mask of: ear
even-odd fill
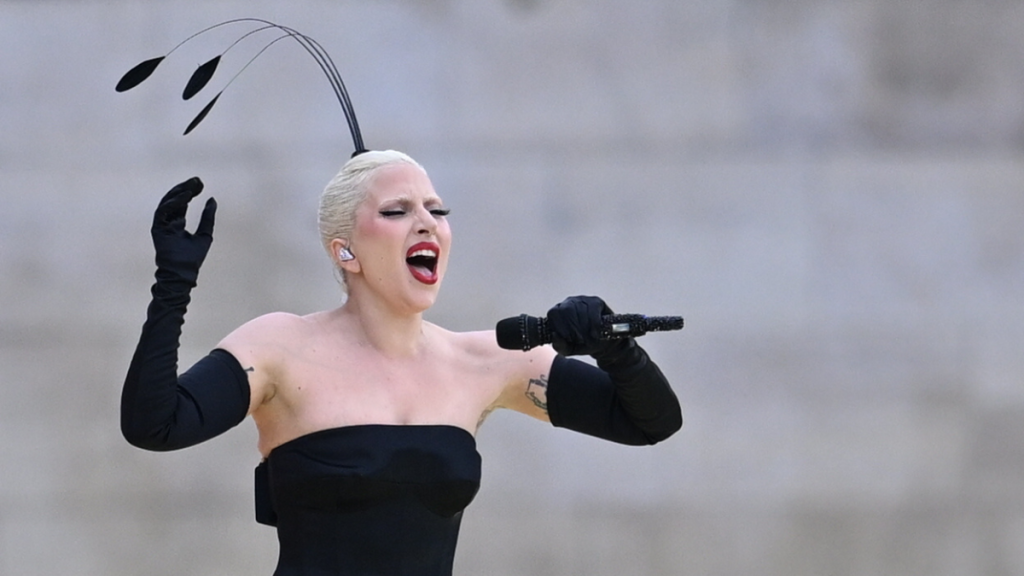
[[[331,257],[337,268],[347,273],[359,273],[361,269],[358,258],[350,252],[346,252],[351,255],[352,259],[347,259],[342,256],[348,249],[348,245],[346,241],[336,238],[329,243]]]

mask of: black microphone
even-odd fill
[[[537,346],[552,343],[552,338],[547,326],[547,319],[523,315],[507,318],[497,322],[495,331],[498,344],[502,349],[527,351]],[[612,340],[640,336],[652,331],[680,330],[684,327],[683,317],[673,316],[648,316],[640,314],[612,314],[602,316],[601,340]]]

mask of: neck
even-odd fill
[[[399,313],[375,302],[351,297],[339,310],[342,315],[365,343],[387,356],[398,357],[408,357],[418,355],[424,339],[424,322],[421,313]]]

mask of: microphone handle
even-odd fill
[[[648,316],[640,314],[613,314],[602,316],[602,330],[601,334],[603,339],[618,339],[641,336],[651,331],[677,330],[683,328],[683,318],[671,316]]]
[[[646,320],[646,316],[639,314],[614,314],[602,316],[602,321],[601,338],[605,340],[611,340],[622,339],[644,335],[647,331]]]
[[[525,351],[538,346],[552,343],[552,334],[548,328],[546,318],[521,314],[520,316],[507,318],[497,323],[495,331],[499,346],[505,349],[521,349]],[[647,316],[640,314],[614,314],[603,316],[600,337],[604,340],[613,340],[640,336],[650,331],[678,330],[683,328],[683,318],[676,316]]]
[[[614,340],[641,336],[651,331],[677,330],[683,328],[684,321],[682,317],[672,316],[648,316],[641,314],[612,314],[602,316],[601,338],[605,340]],[[529,341],[544,344],[550,344],[552,340],[550,332],[547,327],[547,318],[540,317],[529,319],[536,322],[533,334],[528,335]],[[526,321],[523,326],[528,326],[534,322]]]

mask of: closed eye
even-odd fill
[[[406,209],[400,208],[394,208],[390,209],[383,209],[378,211],[380,215],[385,218],[395,218],[403,216],[408,213]],[[450,209],[444,208],[432,208],[428,211],[435,217],[444,217],[450,214]]]

